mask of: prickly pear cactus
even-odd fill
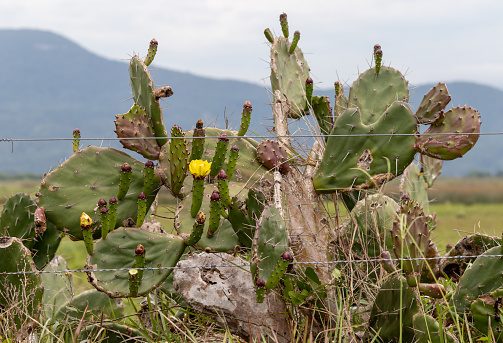
[[[437,159],[450,160],[461,157],[469,151],[475,144],[478,141],[480,130],[481,121],[479,112],[473,108],[464,106],[452,108],[446,112],[435,122],[419,137],[413,147],[421,153]],[[434,135],[438,133],[442,135]],[[455,134],[447,134],[449,133],[457,133]]]
[[[131,107],[128,113],[117,115],[115,120],[116,132],[118,138],[133,138],[137,137],[141,138],[150,137],[155,137],[151,121],[144,108],[136,104]],[[125,139],[120,141],[124,148],[134,151],[146,158],[151,160],[155,160],[159,158],[160,148],[155,139]]]
[[[440,175],[442,171],[443,160],[436,159],[425,155],[421,155],[421,165],[422,175],[425,181],[428,186],[428,189],[432,187],[435,181]]]
[[[416,337],[415,342],[420,343],[453,343],[457,342],[452,335],[445,331],[440,328],[439,321],[431,316],[418,313],[413,318],[413,324]]]
[[[47,219],[54,224],[57,229],[69,235],[74,239],[82,240],[83,237],[79,219],[83,211],[93,216],[93,228],[97,228],[100,223],[100,219],[96,204],[100,198],[108,199],[116,196],[119,189],[119,183],[120,167],[126,162],[132,167],[131,182],[127,195],[118,202],[118,219],[115,227],[121,226],[124,220],[137,217],[138,195],[143,189],[144,178],[142,173],[145,165],[122,152],[112,148],[103,148],[90,146],[77,152],[42,180],[38,196],[38,206],[44,207]],[[147,209],[151,205],[159,188],[160,178],[156,172],[155,179],[147,195]],[[95,230],[95,237],[99,237],[101,230]]]
[[[412,199],[416,201],[423,209],[424,213],[429,213],[429,202],[427,190],[428,187],[426,183],[419,168],[415,163],[411,163],[405,170],[401,178],[400,188],[400,192],[402,196],[406,194]]]
[[[283,254],[288,253],[288,236],[286,230],[286,224],[279,212],[274,206],[267,206],[264,210],[260,219],[257,224],[252,247],[251,272],[259,294],[262,289],[270,290],[279,280],[283,275],[285,267],[282,268],[283,264],[291,262],[292,258]],[[262,279],[265,283],[262,288],[262,283],[257,281]]]
[[[34,219],[34,213],[37,206],[28,194],[18,193],[18,194],[11,196],[4,205],[0,219],[0,236],[15,237],[22,239],[23,243],[28,249],[32,248],[35,242],[36,233]]]
[[[503,323],[501,322],[501,318],[503,306],[503,289],[499,289],[493,292],[479,296],[471,305],[471,312],[473,317],[473,321],[478,330],[489,337],[494,336],[494,342],[500,343],[503,342]]]
[[[414,136],[400,136],[394,134],[412,134],[417,132],[416,121],[409,107],[406,103],[396,101],[375,121],[370,125],[365,124],[360,110],[353,108],[346,110],[336,121],[331,134],[339,137],[329,137],[320,166],[313,180],[315,189],[321,193],[330,193],[336,190],[349,189],[362,189],[373,188],[401,174],[414,158],[415,152],[412,148],[415,141]],[[358,135],[377,134],[369,136],[360,136]],[[349,135],[354,137],[344,137]]]
[[[42,302],[43,288],[41,284],[41,276],[37,273],[31,273],[22,275],[13,274],[9,275],[3,275],[0,279],[0,306],[2,309],[2,326],[8,330],[18,330],[38,319],[41,310]],[[0,237],[0,272],[30,272],[37,271],[32,259],[30,252],[23,244],[21,240],[15,237]]]
[[[167,143],[168,134],[164,125],[162,111],[159,99],[160,96],[166,97],[172,95],[173,93],[170,87],[165,87],[165,89],[156,90],[148,69],[144,62],[137,56],[133,56],[130,62],[129,70],[131,87],[135,104],[143,108],[150,119],[156,137],[162,137],[157,139],[157,142],[160,148]]]
[[[340,249],[344,247],[358,258],[375,258],[380,256],[381,252],[387,250],[391,250],[393,246],[390,234],[399,205],[390,197],[380,194],[368,195],[357,203],[341,227],[341,241],[338,245]]]
[[[430,124],[435,122],[440,119],[446,106],[450,102],[451,98],[445,83],[439,83],[426,93],[423,99],[416,112],[416,116],[420,124]]]
[[[440,269],[444,276],[452,279],[452,281],[457,282],[464,273],[466,269],[477,257],[493,247],[499,246],[501,237],[489,236],[484,234],[476,233],[475,234],[466,236],[460,239],[446,255],[444,260],[440,261]],[[452,258],[456,256],[463,256],[463,258]],[[470,256],[472,258],[466,258]]]
[[[140,281],[138,295],[143,295],[150,292],[152,288],[161,284],[172,271],[169,267],[174,267],[179,260],[186,247],[182,238],[173,235],[152,233],[138,228],[120,228],[108,234],[107,238],[99,240],[94,247],[94,254],[87,258],[86,269],[97,270],[88,272],[88,280],[95,288],[112,298],[127,297],[131,296],[127,270],[112,272],[98,270],[103,269],[126,268],[135,268],[135,250],[140,243],[146,251],[145,258],[145,267],[168,267],[160,270],[143,270],[143,277]]]
[[[296,44],[291,52],[291,48],[294,43],[290,43],[287,33],[289,29],[283,30],[284,37],[277,37],[273,39],[270,52],[271,58],[271,72],[270,79],[273,93],[278,90],[285,96],[289,107],[287,115],[291,118],[298,118],[306,114],[308,104],[306,96],[306,81],[309,77],[309,68],[301,49]],[[282,13],[282,26],[288,28],[286,14]]]
[[[480,296],[494,291],[500,288],[503,283],[503,265],[501,262],[501,258],[493,255],[500,255],[501,251],[501,247],[497,246],[487,251],[478,257],[469,268],[466,269],[459,281],[458,286],[452,297],[452,304],[455,308],[458,315],[469,311],[472,302],[476,300]]]
[[[110,299],[108,295],[95,289],[87,290],[75,296],[67,298],[65,302],[58,307],[56,312],[53,318],[61,321],[65,320],[69,322],[79,322],[83,318],[87,321],[100,318],[100,317],[111,318],[116,318],[122,316],[124,311],[123,300],[118,298],[116,299]]]
[[[400,267],[403,271],[408,284],[412,287],[417,286],[420,280],[425,263],[422,259],[428,255],[428,250],[432,249],[434,245],[430,238],[429,222],[432,221],[430,217],[425,215],[421,207],[417,202],[404,195],[400,201],[400,209],[397,216],[394,221],[391,236],[393,243],[393,251],[396,257],[406,259],[401,261]]]
[[[71,299],[75,290],[75,285],[72,273],[64,273],[62,272],[68,270],[67,262],[61,256],[56,255],[43,270],[46,272],[41,274],[42,280],[42,284],[44,285],[43,302],[43,317],[47,319],[50,318],[54,318],[60,307]],[[51,272],[59,271],[61,273],[51,273]]]
[[[417,294],[410,288],[402,277],[398,276],[393,276],[382,284],[376,298],[371,311],[369,323],[369,330],[368,334],[370,338],[377,336],[384,342],[399,342],[400,337],[402,342],[414,342],[413,316],[419,312]]]
[[[348,108],[359,108],[361,115],[361,122],[365,125],[369,125],[376,122],[383,115],[393,102],[397,101],[407,103],[409,95],[408,82],[402,74],[394,68],[388,67],[382,67],[378,75],[373,68],[368,70],[361,74],[351,87],[348,96]]]

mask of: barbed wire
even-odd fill
[[[336,135],[326,134],[310,134],[288,135],[264,135],[242,136],[227,136],[226,138],[232,139],[239,138],[249,138],[253,139],[258,138],[264,139],[285,138],[317,138],[340,137],[363,137],[386,136],[430,136],[465,136],[478,135],[482,136],[503,135],[503,132],[468,133],[456,132],[451,133],[372,133],[350,134],[340,134]],[[86,141],[110,141],[133,140],[146,140],[169,139],[186,139],[190,140],[195,139],[217,139],[222,137],[220,136],[188,137],[176,137],[169,136],[165,137],[126,137],[122,138],[114,137],[106,138],[102,137],[86,138],[65,138],[67,137],[55,138],[0,138],[0,142],[6,142],[10,143],[19,142],[35,142],[58,141],[71,141],[75,140]]]
[[[115,268],[93,269],[54,270],[25,271],[9,272],[0,272],[0,275],[19,275],[45,273],[50,274],[82,273],[93,272],[127,271],[134,269],[139,270],[152,271],[181,269],[216,268],[237,268],[250,267],[249,262],[244,264],[214,264],[191,266],[156,267],[145,267],[139,268],[133,267]],[[463,255],[455,256],[433,257],[403,258],[377,258],[367,259],[349,260],[327,261],[320,261],[292,262],[291,265],[323,265],[359,263],[385,262],[419,261],[442,260],[467,259],[475,259],[479,257],[486,258],[503,258],[503,255],[485,255],[484,254],[467,256]]]

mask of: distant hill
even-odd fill
[[[93,54],[65,38],[49,32],[34,30],[0,30],[0,45],[5,53],[4,67],[0,79],[0,138],[36,138],[69,137],[74,128],[80,128],[83,137],[115,138],[113,121],[116,114],[127,112],[132,104],[127,61],[112,61]],[[269,93],[266,88],[250,83],[231,80],[219,80],[201,77],[192,74],[157,68],[155,64],[150,69],[156,86],[169,85],[174,89],[174,96],[164,101],[164,117],[167,128],[178,123],[185,131],[191,129],[199,117],[209,124],[218,117],[218,127],[224,127],[224,114],[230,118],[230,128],[237,128],[243,101],[250,100],[253,105],[252,129],[258,133],[265,133],[264,125],[272,125]],[[33,172],[43,174],[72,154],[70,142],[19,142],[14,144],[14,153],[10,143],[0,141],[0,173]],[[469,83],[449,83],[448,88],[453,97],[452,103],[473,106],[481,112],[483,120],[482,130],[486,132],[503,131],[503,91],[486,86]],[[481,137],[476,147],[463,158],[445,164],[444,175],[463,175],[474,170],[487,170],[493,173],[503,169],[503,137]],[[417,88],[411,98],[411,105],[419,104],[423,95],[433,85],[424,85]],[[332,90],[315,90],[315,94],[334,95]],[[101,145],[100,141],[84,142],[84,144]],[[104,141],[103,145],[109,145],[109,141]],[[113,143],[117,148],[121,144]],[[131,152],[134,158],[139,156]]]

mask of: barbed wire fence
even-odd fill
[[[473,135],[486,136],[496,136],[503,135],[503,132],[465,133],[454,132],[456,133],[391,133],[375,134],[377,133],[336,135],[324,134],[315,134],[275,135],[232,136],[226,136],[230,139],[244,138],[261,139],[273,139],[285,137],[296,138],[323,138],[334,137],[347,138],[351,137],[400,136],[469,136]],[[243,268],[250,267],[249,263],[244,264],[213,264],[190,266],[158,267],[152,267],[136,268],[132,267],[99,269],[79,269],[57,270],[20,271],[16,272],[0,272],[0,275],[16,275],[39,274],[45,273],[50,274],[84,273],[91,272],[101,272],[124,271],[128,272],[132,269],[150,271],[185,269],[214,268]],[[406,258],[380,258],[362,259],[344,260],[324,261],[292,262],[291,265],[306,265],[323,266],[367,263],[386,262],[422,261],[439,260],[475,259],[480,257],[485,258],[503,258],[503,254],[499,255],[488,255],[480,254],[478,255],[465,255],[449,256]],[[86,137],[78,138],[79,141],[114,141],[137,140],[176,139],[217,139],[221,136],[189,137],[142,137],[122,138],[112,137],[108,138],[100,137]],[[62,138],[0,138],[0,142],[9,143],[12,145],[12,153],[14,153],[14,143],[31,142],[74,141],[75,138],[60,137]]]

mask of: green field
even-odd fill
[[[454,245],[459,239],[468,234],[475,232],[480,232],[492,235],[501,235],[503,219],[503,179],[498,178],[478,179],[464,179],[447,178],[439,179],[433,188],[429,193],[432,200],[429,210],[437,213],[438,225],[432,234],[433,239],[442,253],[445,249],[446,244]],[[35,196],[40,182],[36,180],[5,180],[0,182],[0,207],[10,195],[20,192],[25,192]],[[67,260],[70,269],[81,269],[86,255],[85,249],[83,244],[65,239],[58,252]],[[165,218],[159,218],[163,225],[171,225],[173,214],[162,206],[162,194],[161,192],[159,214]],[[398,194],[398,184],[395,180],[387,189],[386,193],[394,195]],[[85,274],[75,276],[81,279],[80,285],[86,288]]]

